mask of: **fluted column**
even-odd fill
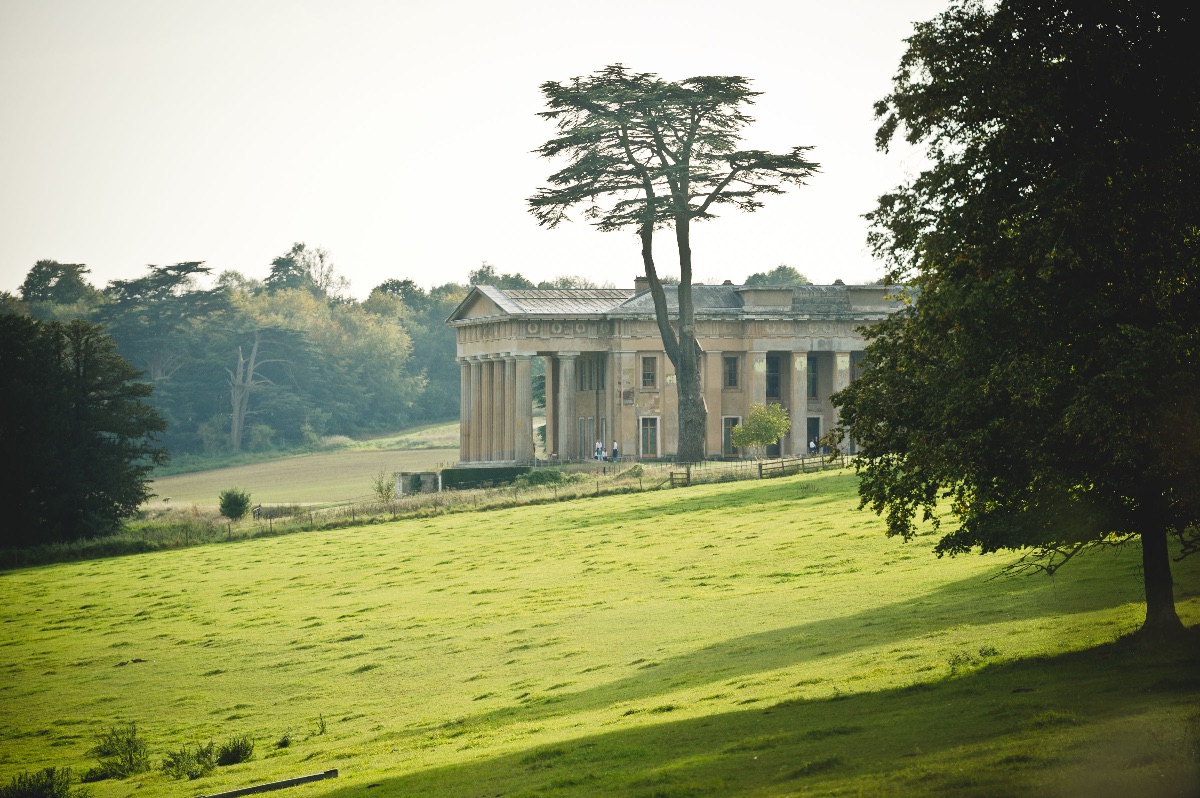
[[[517,355],[513,360],[514,378],[513,385],[514,411],[511,415],[513,419],[513,459],[518,463],[532,462],[534,455],[531,368],[531,357],[527,355]]]
[[[842,390],[848,386],[850,381],[850,367],[851,353],[848,351],[835,352],[834,372],[833,379],[833,392],[837,392]],[[834,418],[835,424],[840,423],[840,408],[834,408]],[[843,440],[843,453],[847,452],[846,451]]]
[[[493,378],[494,374],[492,361],[485,356],[481,360],[481,384],[482,396],[480,441],[480,461],[490,461],[494,459],[492,450],[494,407],[495,398]]]
[[[494,355],[491,359],[492,375],[492,414],[491,461],[501,461],[507,459],[505,452],[504,439],[505,417],[507,413],[506,403],[507,391],[505,384],[506,371],[503,358]]]
[[[473,357],[470,364],[471,373],[470,382],[470,405],[469,446],[469,461],[476,462],[481,459],[481,436],[483,412],[482,391],[482,361],[477,357]]]
[[[579,352],[558,352],[559,378],[558,448],[560,460],[574,460],[580,458],[576,406],[576,360]]]
[[[460,461],[470,461],[469,446],[469,438],[471,427],[471,365],[467,358],[459,358],[460,368]]]
[[[515,460],[514,449],[515,416],[519,411],[515,403],[516,383],[515,366],[517,361],[509,354],[503,361],[504,409],[503,420],[501,428],[501,460],[510,461]]]
[[[546,419],[545,434],[545,445],[547,457],[553,454],[561,456],[558,451],[558,408],[557,399],[558,393],[555,387],[557,368],[557,359],[553,356],[545,356],[545,413]]]
[[[793,351],[792,356],[791,393],[789,405],[791,428],[789,436],[790,442],[789,452],[793,455],[799,456],[807,453],[807,436],[808,351]]]

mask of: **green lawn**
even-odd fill
[[[0,777],[51,764],[86,770],[94,734],[115,721],[136,720],[159,762],[168,749],[245,732],[257,741],[257,758],[194,782],[172,780],[159,772],[94,785],[96,798],[132,795],[194,796],[337,767],[342,776],[279,794],[301,796],[1105,795],[1192,795],[1200,772],[1200,663],[1191,649],[1159,652],[1112,641],[1137,627],[1142,614],[1138,548],[1095,553],[1049,578],[991,579],[1012,557],[933,558],[930,536],[908,546],[886,538],[876,517],[856,510],[855,479],[844,473],[706,486],[249,541],[0,573]],[[1190,559],[1175,566],[1179,609],[1187,625],[1200,625],[1200,565]],[[291,746],[274,746],[290,730]]]

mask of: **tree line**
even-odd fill
[[[454,332],[443,322],[466,295],[469,285],[450,282],[426,290],[410,279],[389,279],[376,286],[364,301],[352,299],[327,250],[299,243],[272,261],[268,275],[259,281],[232,270],[215,275],[202,261],[150,266],[140,277],[113,280],[101,289],[89,284],[87,265],[41,260],[30,269],[16,295],[0,296],[4,314],[46,323],[89,323],[113,341],[114,353],[132,365],[134,379],[148,387],[144,398],[164,422],[156,437],[171,454],[215,454],[290,448],[317,444],[327,436],[356,436],[458,417],[459,381]],[[567,276],[536,285],[519,274],[502,274],[487,262],[469,274],[469,282],[513,288],[593,286],[583,278]]]

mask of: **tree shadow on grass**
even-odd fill
[[[655,699],[676,692],[680,687],[728,690],[731,683],[795,665],[829,660],[866,648],[900,644],[946,633],[954,627],[1057,617],[1100,610],[1141,599],[1138,581],[1131,576],[1126,589],[1073,590],[1066,584],[1055,589],[1031,579],[983,581],[976,576],[949,583],[929,593],[843,617],[828,618],[736,637],[660,661],[627,663],[636,669],[631,674],[591,688],[570,692],[562,690],[513,698],[520,702],[452,721],[457,730],[529,722],[620,706],[652,712]],[[1112,562],[1079,562],[1071,578],[1082,581],[1102,572],[1109,580],[1113,578]],[[439,733],[445,724],[411,728],[395,735],[413,737]],[[828,674],[826,690],[845,685],[834,672]]]
[[[596,795],[683,796],[845,792],[857,794],[1168,796],[1194,796],[1200,780],[1200,658],[1196,641],[1163,650],[1126,640],[1081,652],[995,665],[934,683],[828,699],[786,701],[764,709],[720,713],[651,725],[619,720],[614,730],[378,781],[338,784],[328,796],[592,796]],[[443,740],[447,755],[474,747],[469,736]]]

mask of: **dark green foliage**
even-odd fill
[[[249,512],[251,504],[251,494],[236,487],[232,487],[222,491],[219,495],[219,510],[222,516],[234,520],[242,518]]]
[[[810,284],[810,280],[795,269],[785,264],[781,264],[767,273],[755,273],[748,276],[745,281],[745,286],[769,286],[780,285],[785,286]]]
[[[253,760],[255,744],[252,739],[245,735],[238,735],[230,738],[218,747],[216,761],[219,766],[228,766]]]
[[[78,320],[63,324],[10,315],[0,317],[0,369],[5,385],[0,394],[0,449],[14,466],[0,483],[0,503],[7,514],[0,543],[19,546],[112,534],[124,518],[131,516],[149,495],[148,476],[154,465],[165,462],[167,452],[158,446],[156,437],[165,424],[148,402],[152,389],[138,380],[139,373],[115,352],[113,343],[98,325]]]
[[[534,283],[518,273],[514,274],[499,274],[491,263],[483,262],[479,269],[472,271],[469,275],[469,284],[474,285],[488,285],[508,289],[532,289],[536,287]]]
[[[553,227],[562,222],[573,207],[582,207],[584,216],[604,232],[633,228],[639,235],[644,270],[649,283],[663,346],[676,371],[679,414],[679,460],[696,462],[704,458],[706,415],[700,384],[699,346],[696,341],[692,295],[691,222],[715,218],[715,210],[723,206],[749,212],[762,206],[761,196],[782,193],[781,184],[801,185],[819,166],[806,158],[808,147],[797,147],[784,154],[737,149],[743,129],[753,121],[746,111],[757,95],[744,77],[700,76],[676,82],[665,81],[650,73],[636,73],[614,64],[590,76],[541,85],[548,109],[539,115],[555,124],[558,135],[536,150],[543,157],[567,161],[563,168],[549,177],[550,186],[529,199],[530,210],[542,225]],[[673,227],[680,270],[679,283],[671,292],[676,302],[670,304],[653,257],[654,231]]]
[[[515,482],[520,487],[530,487],[561,484],[568,481],[565,474],[561,470],[555,469],[536,469],[527,473],[517,476]]]
[[[136,722],[115,725],[98,735],[96,745],[87,753],[98,759],[99,764],[85,775],[85,781],[95,781],[112,778],[121,779],[147,771],[151,768],[148,748],[144,740],[138,736]]]
[[[32,774],[24,772],[16,776],[6,785],[0,785],[0,798],[87,798],[92,794],[84,787],[71,788],[71,769],[50,767]]]
[[[447,488],[470,488],[482,486],[486,484],[493,486],[512,483],[519,475],[527,473],[531,470],[531,466],[503,466],[497,467],[451,468],[442,470],[442,485]]]
[[[1194,12],[1182,7],[1170,12],[1139,3],[1008,0],[994,7],[959,2],[933,21],[916,27],[889,96],[877,105],[881,148],[902,128],[909,142],[925,143],[932,165],[912,182],[881,198],[872,218],[871,245],[889,262],[891,282],[912,284],[912,306],[871,330],[863,375],[837,397],[844,429],[859,443],[863,503],[886,515],[889,532],[911,539],[923,519],[937,527],[936,505],[947,497],[958,527],[942,534],[938,553],[1033,548],[1025,565],[1052,571],[1087,545],[1141,537],[1149,632],[1177,631],[1166,535],[1179,535],[1186,551],[1196,549],[1200,501],[1200,234],[1200,84],[1184,77],[1194,70]]]
[[[196,744],[193,749],[185,746],[174,752],[168,753],[163,762],[162,767],[164,773],[177,779],[185,779],[194,780],[210,774],[216,767],[216,753],[214,743],[210,741],[206,744]]]

